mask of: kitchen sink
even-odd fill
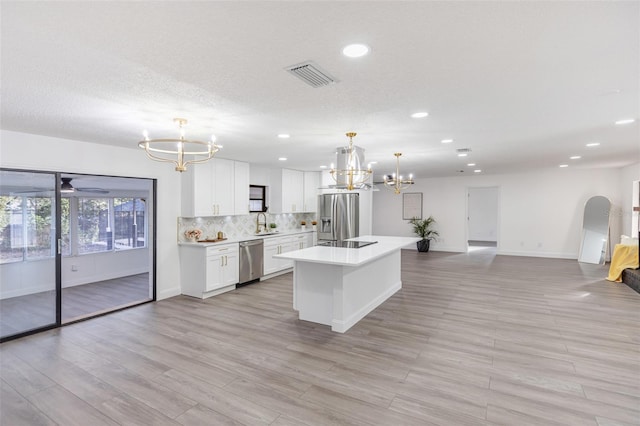
[[[279,231],[275,231],[273,232],[262,232],[254,234],[257,236],[271,235],[274,235],[279,233]]]

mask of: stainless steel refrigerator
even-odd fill
[[[343,240],[359,236],[359,193],[339,193],[337,194],[322,194],[318,196],[318,216],[319,220],[318,235],[318,240]]]

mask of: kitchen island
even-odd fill
[[[331,326],[332,331],[343,333],[395,293],[402,288],[401,273],[401,248],[416,242],[420,238],[406,237],[376,236],[369,235],[351,239],[348,241],[376,241],[376,243],[359,248],[352,248],[317,246],[277,255],[273,257],[294,260],[293,293],[293,308],[299,312],[299,319]]]

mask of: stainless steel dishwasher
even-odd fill
[[[263,239],[257,239],[255,240],[243,241],[239,243],[239,248],[240,252],[239,257],[239,285],[244,284],[259,279],[263,274],[263,258],[264,254],[263,249]]]

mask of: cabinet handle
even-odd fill
[[[220,258],[220,266],[223,267],[224,265],[224,260],[222,255]]]

